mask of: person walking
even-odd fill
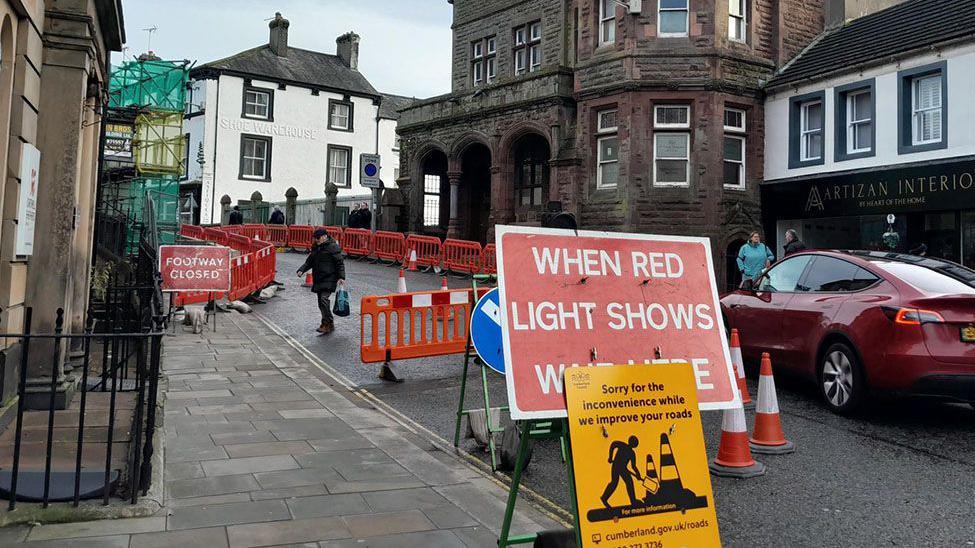
[[[795,253],[806,250],[806,246],[802,243],[798,237],[796,230],[792,229],[788,229],[785,233],[785,244],[783,245],[784,251],[784,257],[787,257]]]
[[[345,272],[344,261],[340,244],[323,229],[317,229],[313,234],[314,244],[310,253],[305,262],[297,271],[299,278],[303,276],[307,271],[312,270],[313,279],[312,292],[317,295],[317,300],[321,315],[321,325],[315,330],[325,335],[334,331],[334,323],[331,308],[330,297],[345,280]]]
[[[281,225],[285,224],[285,216],[283,212],[276,206],[269,219],[267,224]]]
[[[228,222],[229,225],[243,225],[243,214],[240,210],[239,206],[235,205],[229,215]]]
[[[737,265],[742,274],[743,281],[741,287],[745,289],[751,289],[754,282],[775,259],[774,255],[768,247],[761,240],[760,234],[756,231],[751,233],[748,241],[740,249],[737,258]]]

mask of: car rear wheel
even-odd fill
[[[858,358],[849,346],[843,343],[836,343],[829,346],[821,359],[819,369],[819,384],[821,393],[826,404],[832,411],[842,414],[851,413],[860,405],[863,398],[865,380]]]

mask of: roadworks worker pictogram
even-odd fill
[[[650,453],[646,457],[646,478],[642,477],[636,467],[636,449],[641,444],[636,436],[630,436],[627,442],[615,441],[610,445],[611,478],[601,498],[604,507],[591,509],[587,514],[588,519],[593,522],[670,512],[685,512],[691,509],[704,508],[708,506],[707,496],[700,496],[683,486],[668,434],[665,432],[660,434],[660,471],[659,480]],[[619,486],[621,480],[625,486],[630,504],[614,506],[610,501]],[[643,498],[636,498],[633,477],[640,481],[645,492]]]

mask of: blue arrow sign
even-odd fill
[[[498,289],[494,288],[483,295],[476,304],[472,312],[471,327],[471,339],[475,350],[485,364],[492,369],[501,374],[505,374],[502,341],[502,334],[500,314],[499,295]]]

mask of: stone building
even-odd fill
[[[763,175],[763,83],[824,28],[823,0],[732,0],[728,2],[692,0],[454,0],[452,92],[415,103],[403,111],[398,130],[402,139],[400,184],[410,212],[403,228],[443,236],[490,241],[494,224],[539,224],[545,209],[559,207],[575,215],[580,228],[709,236],[712,244],[719,283],[733,284],[737,269],[726,267],[749,232],[760,226],[758,185]]]
[[[81,333],[88,300],[102,106],[107,102],[109,51],[120,51],[124,38],[120,0],[0,0],[0,170],[5,175],[1,198],[3,215],[0,227],[0,332],[21,333],[26,307],[33,307],[33,331],[52,332],[57,308],[65,309],[66,329]],[[15,395],[20,343],[6,338],[0,345],[0,405]],[[30,364],[29,382],[50,375],[50,353],[32,348],[32,355],[48,357],[42,363]]]

